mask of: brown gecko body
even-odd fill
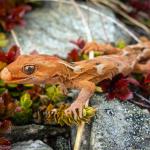
[[[116,75],[121,73],[127,75],[132,72],[137,70],[141,70],[141,66],[139,66],[143,64],[137,64],[141,59],[145,59],[150,58],[150,45],[144,44],[136,44],[138,45],[129,46],[122,50],[118,50],[114,55],[112,50],[108,55],[99,56],[91,60],[87,60],[76,62],[72,64],[66,62],[58,58],[46,55],[22,55],[18,57],[15,61],[2,70],[1,74],[1,78],[7,83],[16,83],[20,84],[27,83],[39,84],[43,83],[58,84],[66,94],[67,89],[71,88],[80,89],[80,92],[75,101],[66,111],[66,113],[73,113],[76,118],[77,113],[78,111],[81,118],[82,114],[82,109],[85,105],[85,104],[94,93],[96,84],[105,79],[112,79]],[[150,67],[150,62],[149,65]]]

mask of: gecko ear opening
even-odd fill
[[[28,74],[26,75],[30,75],[34,73],[36,69],[35,65],[27,65],[22,68],[23,73]]]

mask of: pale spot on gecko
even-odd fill
[[[96,67],[98,74],[102,74],[104,69],[106,66],[105,64],[98,64],[100,65],[96,65]]]

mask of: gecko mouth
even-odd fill
[[[11,73],[8,69],[7,67],[3,69],[0,74],[1,78],[4,82],[9,84],[10,83],[22,84],[32,82],[33,80],[33,76],[23,77],[13,77]]]
[[[11,83],[22,84],[28,83],[32,81],[33,77],[28,77],[30,78],[14,78],[11,80],[5,80],[5,83],[9,83],[7,84]]]

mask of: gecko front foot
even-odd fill
[[[78,116],[81,118],[82,118],[83,114],[83,109],[85,104],[81,103],[82,102],[74,101],[76,102],[72,103],[70,107],[65,110],[65,114],[68,115],[73,115],[75,120],[76,120]]]

